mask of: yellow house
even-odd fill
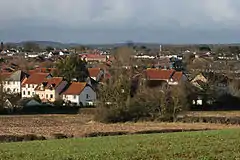
[[[66,86],[67,84],[66,80],[65,82],[62,77],[53,77],[51,78],[45,79],[42,83],[37,86],[35,90],[36,95],[38,95],[43,102],[54,102],[60,98],[60,94]]]

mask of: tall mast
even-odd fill
[[[162,45],[160,43],[159,50],[159,58],[161,56],[162,50]]]

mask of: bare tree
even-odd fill
[[[134,94],[131,93],[132,89],[132,78],[135,73],[135,69],[134,67],[135,61],[131,57],[132,54],[131,49],[122,48],[116,51],[114,64],[111,69],[111,74],[112,76],[108,83],[99,87],[98,98],[98,103],[97,112],[96,116],[98,120],[106,122],[113,122],[126,121],[136,119],[143,117],[151,117],[151,119],[175,120],[178,114],[185,109],[186,105],[186,99],[185,86],[175,86],[177,87],[164,86],[157,88],[152,89],[148,88],[144,85],[139,86],[136,93]],[[129,66],[129,68],[123,68],[124,65]]]

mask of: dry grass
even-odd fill
[[[194,112],[189,112],[185,115],[196,117],[200,117],[198,116],[205,117],[240,117],[240,111],[196,111]]]
[[[48,137],[52,137],[53,134],[60,133],[72,135],[76,137],[80,137],[90,133],[97,132],[127,132],[131,133],[135,132],[151,130],[181,129],[219,129],[236,128],[240,127],[236,125],[210,124],[198,123],[197,124],[177,123],[169,123],[149,122],[129,123],[109,124],[105,124],[99,123],[92,121],[92,117],[89,115],[85,115],[82,114],[78,115],[45,115],[23,116],[0,116],[0,135],[14,135],[33,134],[42,135]]]

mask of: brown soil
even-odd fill
[[[130,123],[108,124],[104,124],[92,121],[92,115],[87,115],[80,114],[78,115],[45,115],[23,116],[0,116],[0,135],[18,135],[33,134],[45,136],[50,138],[55,134],[59,134],[72,135],[75,137],[81,137],[91,133],[102,132],[126,132],[131,133],[135,132],[152,131],[156,131],[178,129],[186,130],[215,129],[240,128],[238,125],[211,124],[203,123],[170,123],[148,122]]]

